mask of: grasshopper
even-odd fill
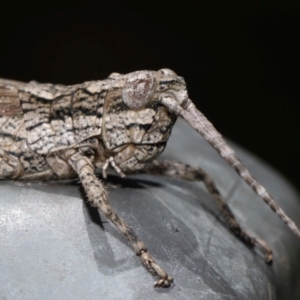
[[[189,99],[185,81],[173,71],[168,69],[162,69],[158,71],[139,71],[126,74],[112,73],[107,79],[69,86],[49,84],[41,84],[34,81],[27,83],[0,79],[0,179],[41,180],[64,178],[79,178],[91,204],[107,217],[129,241],[145,268],[153,275],[159,277],[154,286],[169,287],[173,279],[164,269],[157,264],[142,241],[128,225],[117,214],[109,204],[106,190],[102,182],[95,175],[101,173],[105,179],[108,167],[115,170],[122,177],[130,173],[145,172],[193,181],[203,181],[208,191],[221,209],[223,218],[230,229],[240,238],[252,247],[257,247],[263,254],[267,263],[271,263],[273,258],[271,249],[264,241],[251,235],[241,227],[239,223],[219,192],[214,181],[205,171],[200,168],[169,160],[159,161],[155,159],[164,151],[173,126],[178,116],[182,118],[199,133],[285,223],[300,238],[300,231],[296,225],[284,212],[262,185],[257,182],[235,154],[234,150],[228,146],[221,135]]]

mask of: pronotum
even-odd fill
[[[272,260],[272,251],[266,243],[243,230],[219,192],[214,182],[206,172],[199,168],[173,161],[157,161],[156,159],[164,150],[174,124],[179,115],[202,136],[263,200],[287,225],[300,238],[300,231],[292,220],[288,217],[262,185],[256,181],[222,137],[188,97],[185,80],[170,69],[162,69],[158,71],[138,71],[124,75],[113,72],[106,80],[88,82],[71,86],[40,84],[36,82],[25,83],[0,79],[0,179],[41,180],[60,178],[79,178],[91,204],[99,209],[129,241],[142,263],[151,274],[158,277],[156,286],[169,287],[173,279],[154,260],[141,240],[135,233],[116,213],[109,204],[106,191],[101,181],[95,175],[100,172],[106,178],[106,168],[111,167],[121,176],[134,172],[145,172],[189,180],[202,181],[214,200],[219,204],[224,219],[231,230],[248,244],[259,248],[269,264]]]

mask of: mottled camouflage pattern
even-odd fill
[[[79,177],[91,204],[98,208],[127,238],[144,265],[151,274],[159,276],[156,286],[168,287],[173,280],[152,258],[143,242],[138,238],[134,232],[114,211],[108,202],[106,190],[94,173],[102,171],[105,178],[108,165],[122,176],[130,172],[142,172],[147,169],[149,173],[175,177],[187,180],[202,180],[209,192],[221,208],[224,219],[232,231],[251,246],[258,246],[264,254],[267,262],[272,262],[272,251],[265,242],[248,234],[243,230],[220,194],[214,182],[209,175],[199,168],[194,168],[181,163],[169,161],[158,161],[154,159],[163,152],[177,117],[181,116],[212,145],[227,162],[300,238],[300,232],[294,222],[288,218],[279,206],[261,185],[253,178],[221,136],[212,125],[196,108],[188,97],[184,79],[168,69],[156,71],[139,71],[124,75],[113,73],[105,80],[87,82],[79,85],[67,86],[31,82],[27,84],[8,80],[0,80],[0,179],[39,179]]]

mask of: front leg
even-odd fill
[[[155,284],[155,286],[168,287],[173,280],[154,260],[147,250],[146,246],[144,244],[135,233],[117,214],[110,206],[105,188],[95,175],[92,164],[88,158],[78,152],[72,155],[68,161],[74,170],[78,174],[88,198],[91,204],[99,209],[117,228],[130,242],[135,252],[141,259],[142,263],[151,274],[159,276],[159,280]]]
[[[222,216],[227,225],[231,230],[233,232],[247,244],[250,246],[257,246],[264,254],[266,263],[271,263],[273,258],[272,251],[268,245],[262,240],[251,235],[241,227],[230,208],[221,195],[217,188],[215,183],[211,177],[205,171],[198,167],[199,168],[192,167],[186,164],[170,160],[158,161],[154,160],[148,169],[148,173],[162,175],[175,178],[178,178],[190,181],[203,181],[204,184],[214,200],[215,200],[221,209]]]

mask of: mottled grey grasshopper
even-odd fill
[[[116,213],[109,204],[106,191],[102,183],[96,178],[96,173],[102,173],[106,178],[106,169],[110,166],[121,176],[134,172],[145,172],[196,181],[203,181],[208,191],[221,208],[223,218],[234,233],[252,247],[257,246],[263,253],[268,264],[272,261],[272,251],[266,243],[243,230],[230,209],[220,194],[213,180],[200,168],[173,161],[157,161],[156,159],[164,150],[174,124],[178,116],[186,120],[220,155],[271,208],[288,226],[300,238],[300,231],[295,224],[283,211],[264,188],[251,175],[222,137],[188,97],[185,80],[168,69],[162,69],[158,71],[139,71],[123,75],[114,72],[105,80],[88,82],[71,86],[40,84],[36,82],[24,83],[7,80],[0,80],[0,179],[18,179],[25,180],[65,178],[79,178],[91,204],[100,210],[130,242],[135,252],[150,273],[159,277],[156,286],[168,287],[173,280],[154,260],[141,240],[134,232]]]

